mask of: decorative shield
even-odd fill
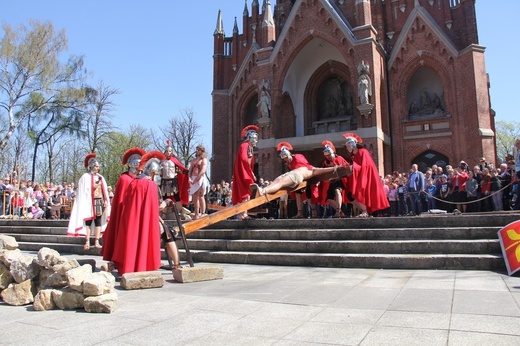
[[[510,276],[520,269],[520,220],[511,223],[502,228],[498,233],[499,238],[502,251],[507,268],[509,277]]]

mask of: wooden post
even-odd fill
[[[295,188],[284,188],[275,193],[261,196],[236,205],[233,205],[224,209],[208,215],[202,218],[188,222],[183,224],[185,234],[188,234],[236,215],[271,201],[277,199],[291,191],[295,191],[306,187],[308,182],[304,181]]]

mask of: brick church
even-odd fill
[[[371,153],[382,175],[397,171],[406,171],[416,162],[422,170],[431,165],[457,165],[462,159],[473,166],[483,156],[493,163],[495,156],[494,113],[491,109],[484,55],[485,47],[479,45],[474,0],[288,0],[270,1],[246,0],[243,12],[241,29],[236,17],[231,37],[224,34],[222,12],[218,13],[214,39],[214,80],[212,96],[213,120],[213,154],[211,170],[213,181],[230,180],[242,128],[251,124],[259,125],[259,141],[255,151],[255,174],[270,181],[283,172],[283,165],[275,149],[280,141],[290,142],[295,152],[304,154],[311,164],[319,165],[323,159],[322,140],[333,141],[340,155],[346,154],[342,133],[353,132],[359,135]]]

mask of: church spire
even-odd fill
[[[238,34],[239,30],[238,31],[237,18],[236,16],[234,22],[233,34]]]
[[[264,14],[264,18],[263,22],[262,27],[268,26],[270,27],[274,27],[274,21],[271,9],[271,5],[270,0],[267,0],[265,3],[264,11],[263,16]]]
[[[218,14],[216,28],[214,32],[214,35],[216,35],[220,34],[225,36],[223,25],[222,13],[220,9],[219,8]]]
[[[245,0],[244,10],[243,12],[243,16],[244,16],[248,17],[249,15],[249,13],[247,5],[247,0]]]

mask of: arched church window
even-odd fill
[[[417,164],[420,171],[424,173],[428,167],[432,167],[434,165],[440,166],[444,169],[449,163],[449,158],[444,155],[436,151],[431,150],[427,150],[422,153],[412,160],[412,164]]]
[[[422,67],[416,71],[416,72],[411,79],[407,91],[407,97],[408,117],[412,120],[420,120],[424,118],[429,118],[442,117],[447,114],[444,99],[444,91],[440,77],[436,72],[427,67]]]
[[[255,93],[255,95],[251,97],[251,98],[247,104],[245,111],[244,118],[244,122],[242,126],[241,124],[242,127],[256,123],[258,116],[258,106],[257,108],[258,101],[258,97]]]
[[[346,82],[341,77],[333,76],[323,82],[319,88],[318,95],[317,109],[318,119],[316,119],[321,121],[336,118],[342,118],[353,115],[353,99],[351,90]]]

